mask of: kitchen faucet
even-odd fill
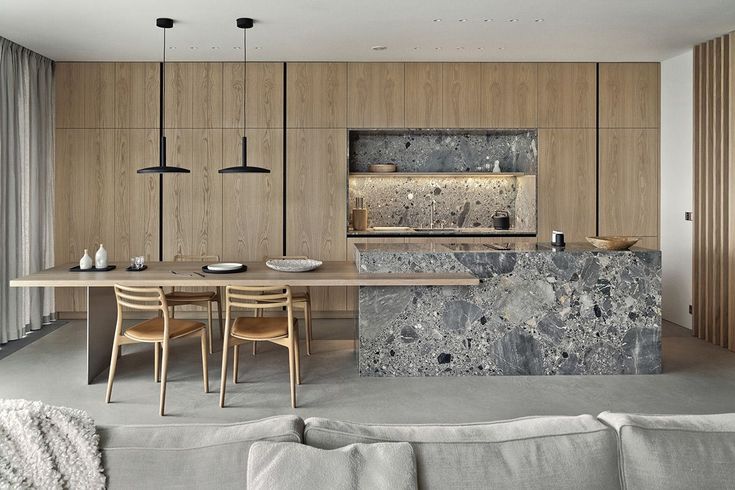
[[[434,217],[436,201],[433,199],[431,199],[430,208],[430,226],[429,224],[430,229],[434,229]]]

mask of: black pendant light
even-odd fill
[[[168,18],[158,18],[156,21],[156,26],[163,29],[163,60],[160,66],[159,108],[159,122],[160,126],[159,135],[159,165],[155,166],[138,169],[136,173],[190,173],[189,169],[171,166],[167,166],[166,161],[166,139],[164,135],[165,121],[165,109],[164,105],[165,95],[165,74],[166,52],[166,29],[172,28],[174,23],[172,19]]]
[[[246,128],[246,116],[247,112],[246,108],[247,92],[247,77],[246,34],[247,30],[253,27],[253,18],[237,18],[236,23],[237,27],[243,29],[243,118],[242,156],[241,165],[224,168],[219,170],[219,173],[270,173],[269,169],[247,165],[247,137],[245,136]]]

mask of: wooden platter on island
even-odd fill
[[[590,237],[586,237],[586,240],[595,247],[600,249],[616,251],[624,250],[628,249],[640,240],[638,237],[619,236],[592,236]]]

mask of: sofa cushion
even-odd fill
[[[697,415],[644,415],[603,412],[598,417],[616,430],[619,439],[620,463],[623,487],[628,489],[717,488],[735,488],[735,477],[732,472],[735,459],[735,414]]]
[[[332,450],[324,450],[300,444],[277,442],[256,442],[251,446],[248,461],[248,471],[247,488],[251,490],[268,490],[272,489],[289,490],[312,489],[377,490],[381,489],[402,490],[413,490],[417,488],[414,454],[411,445],[405,442],[397,443],[353,444]]]
[[[293,442],[302,442],[303,422],[299,417],[289,415],[236,424],[203,424],[99,426],[100,446],[109,488],[161,489],[166,488],[242,488],[246,480],[247,458],[250,447],[254,442],[263,440]]]
[[[341,422],[320,418],[310,418],[305,421],[304,441],[307,445],[324,449],[333,449],[355,443],[367,443],[393,441],[406,441],[412,444],[416,458],[419,487],[423,489],[442,488],[484,489],[490,487],[502,488],[549,489],[587,488],[606,489],[619,488],[619,476],[617,464],[617,450],[614,432],[589,414],[572,417],[533,417],[479,424],[447,425],[382,425]]]

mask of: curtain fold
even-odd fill
[[[53,266],[53,205],[54,93],[52,61],[0,36],[0,344],[23,337],[30,330],[40,329],[43,323],[50,320],[54,309],[52,288],[9,288],[8,283],[11,279]]]

